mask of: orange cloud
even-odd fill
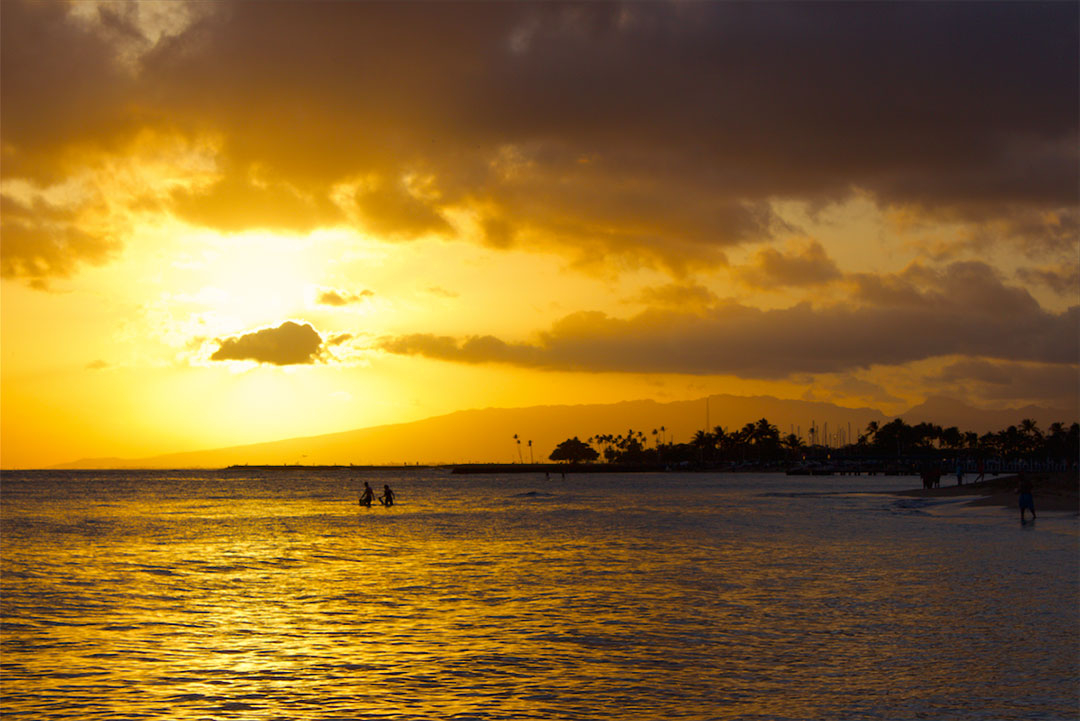
[[[118,251],[119,245],[112,236],[90,233],[78,226],[76,212],[41,202],[34,203],[33,207],[27,207],[4,195],[0,195],[0,278],[24,278],[35,287],[46,288],[49,279],[70,276],[81,263],[102,264]]]
[[[367,289],[354,293],[332,289],[321,291],[317,300],[319,304],[339,307],[361,302],[365,299],[374,295],[373,291]]]
[[[179,188],[172,195],[171,208],[180,218],[192,223],[230,232],[252,229],[289,230],[303,233],[325,225],[331,225],[344,220],[344,216],[325,194],[304,192],[281,180],[259,181],[246,174],[237,175],[228,172],[214,184],[199,188]]]
[[[673,283],[662,286],[647,288],[641,291],[635,301],[643,303],[651,307],[674,308],[685,310],[710,308],[719,302],[717,295],[707,288],[696,284],[677,284]]]
[[[741,271],[740,277],[743,281],[759,287],[784,286],[802,286],[823,284],[840,278],[842,274],[834,261],[828,257],[822,245],[813,239],[800,244],[790,245],[785,253],[770,247],[759,250],[753,257],[749,266]]]

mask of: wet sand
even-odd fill
[[[897,491],[895,495],[930,498],[948,498],[960,496],[976,496],[966,505],[975,506],[997,506],[1018,509],[1017,475],[991,476],[979,483],[966,483],[961,486],[955,485],[955,476],[942,475],[942,488]],[[1036,511],[1063,511],[1080,513],[1080,474],[1076,471],[1070,472],[1034,473],[1027,474],[1032,481],[1034,489],[1033,493]]]

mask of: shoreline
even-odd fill
[[[965,505],[975,507],[994,506],[1018,510],[1018,497],[1017,493],[1018,475],[1011,474],[991,478],[977,483],[944,486],[932,489],[911,489],[891,492],[898,496],[924,498],[951,498],[969,496],[975,497]],[[1080,514],[1080,474],[1076,471],[1063,472],[1035,472],[1027,474],[1034,486],[1035,511],[1062,511]],[[943,475],[943,480],[950,477]]]

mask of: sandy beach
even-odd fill
[[[966,483],[960,486],[955,485],[955,476],[942,475],[942,487],[928,490],[922,488],[900,491],[895,495],[914,497],[943,498],[962,496],[975,496],[967,505],[976,506],[996,506],[1016,508],[1018,501],[1017,493],[1018,481],[1016,475],[993,476],[978,483]],[[1080,474],[1073,472],[1037,473],[1028,474],[1034,486],[1035,511],[1064,511],[1080,513]]]

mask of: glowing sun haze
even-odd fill
[[[1077,407],[1080,274],[1078,227],[1078,5],[1074,3],[586,3],[6,2],[0,5],[0,241],[2,245],[2,462],[5,467],[48,465],[83,456],[136,456],[332,432],[478,407],[697,398],[709,393],[809,398],[897,413],[937,394],[985,407]]]

